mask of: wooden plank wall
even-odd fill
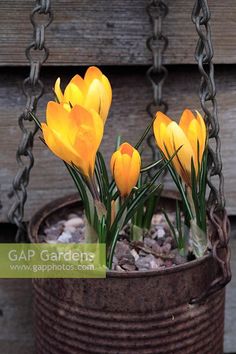
[[[145,111],[146,104],[151,100],[152,91],[145,77],[147,66],[151,61],[150,55],[145,46],[146,39],[150,32],[150,26],[145,11],[146,0],[117,1],[113,0],[98,0],[90,1],[60,0],[53,3],[55,19],[47,31],[47,44],[52,51],[46,68],[42,69],[42,76],[45,86],[45,95],[41,100],[39,106],[39,116],[43,121],[46,102],[53,97],[51,89],[55,80],[60,75],[65,83],[75,72],[83,74],[86,69],[82,66],[93,64],[102,65],[113,86],[113,103],[110,116],[108,120],[102,148],[108,161],[114,145],[115,136],[120,133],[126,141],[134,142],[144,129],[149,119]],[[34,2],[27,0],[20,2],[12,0],[0,5],[0,120],[0,176],[2,209],[0,215],[0,221],[7,221],[6,214],[11,202],[8,197],[11,182],[16,172],[15,152],[21,135],[17,125],[17,118],[24,106],[25,100],[21,91],[21,84],[28,71],[25,67],[24,47],[31,41],[32,26],[27,18]],[[234,152],[236,148],[235,130],[236,126],[235,116],[236,110],[236,68],[232,65],[225,65],[236,61],[236,38],[234,34],[236,30],[236,22],[234,16],[236,5],[234,0],[209,0],[212,11],[212,29],[215,48],[215,62],[223,65],[216,65],[216,80],[218,92],[219,112],[221,127],[222,151],[225,173],[225,186],[228,211],[233,215],[236,211],[235,173],[236,159]],[[169,1],[169,14],[163,28],[169,39],[169,48],[165,56],[165,63],[168,64],[169,76],[164,88],[164,95],[169,104],[169,115],[177,119],[184,107],[200,108],[198,97],[199,75],[194,60],[194,49],[196,42],[196,35],[191,19],[192,0]],[[35,166],[32,172],[25,218],[29,219],[33,212],[52,199],[72,192],[74,188],[61,163],[35,138]]]
[[[96,63],[102,65],[121,65],[150,64],[151,58],[146,46],[146,40],[150,33],[150,27],[145,8],[148,0],[79,0],[58,0],[52,2],[54,11],[54,22],[47,30],[47,39],[48,45],[51,49],[51,55],[46,65],[92,65]],[[1,1],[0,20],[0,32],[1,44],[0,65],[25,65],[26,61],[22,47],[26,46],[31,40],[32,26],[28,19],[28,15],[32,9],[34,1],[28,0],[20,1],[16,0]],[[164,33],[169,37],[169,48],[165,56],[165,63],[170,64],[194,64],[194,52],[196,36],[194,27],[191,21],[191,13],[194,1],[190,0],[168,0],[169,13],[163,25]],[[234,63],[236,58],[236,40],[235,36],[236,28],[235,14],[236,10],[236,2],[232,0],[209,0],[209,4],[212,11],[212,27],[215,49],[215,63]]]

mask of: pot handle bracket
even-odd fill
[[[231,279],[230,258],[229,239],[230,223],[225,208],[225,202],[223,186],[224,182],[222,171],[221,148],[219,133],[219,122],[217,112],[216,91],[215,86],[213,56],[213,49],[211,37],[210,20],[210,12],[207,0],[196,0],[194,6],[192,14],[192,20],[195,25],[197,33],[199,37],[196,48],[195,55],[201,77],[199,95],[202,109],[205,114],[205,120],[208,128],[209,142],[207,181],[209,191],[207,203],[207,212],[209,220],[211,224],[211,230],[209,233],[209,247],[219,267],[216,277],[212,282],[209,287],[200,297],[191,300],[190,303],[198,303],[203,301],[211,294],[223,288]]]

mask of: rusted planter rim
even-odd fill
[[[55,200],[47,204],[41,208],[34,214],[29,223],[28,228],[28,232],[29,238],[32,243],[39,243],[38,237],[38,233],[40,226],[44,220],[60,208],[64,208],[72,204],[80,202],[78,194],[73,194]],[[187,270],[193,268],[198,267],[198,265],[206,262],[213,257],[211,253],[209,253],[202,257],[192,261],[172,267],[160,270],[134,271],[125,272],[121,272],[109,270],[107,272],[107,277],[112,278],[135,278],[150,277],[158,275],[164,275],[178,272]],[[173,199],[173,192],[169,193],[168,192],[161,196],[165,198]],[[176,199],[178,196],[176,193]]]

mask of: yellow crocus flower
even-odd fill
[[[185,109],[178,124],[161,112],[157,112],[153,127],[154,131],[154,135],[158,146],[166,157],[168,159],[180,148],[177,154],[173,159],[173,164],[176,171],[182,178],[186,185],[191,186],[191,161],[192,159],[197,176],[199,171],[199,166],[201,166],[202,159],[206,143],[206,125],[201,115],[197,110],[195,116],[189,109]]]
[[[129,144],[126,142],[121,145],[117,151],[113,153],[110,164],[112,174],[115,180],[117,186],[122,197],[128,196],[133,188],[137,183],[140,174],[141,164],[141,160],[139,152]]]
[[[108,79],[98,68],[93,66],[88,68],[83,79],[78,75],[75,75],[70,81],[66,87],[64,93],[64,95],[60,87],[60,78],[57,79],[54,88],[55,93],[59,102],[62,103],[68,104],[72,106],[78,105],[82,106],[87,109],[93,109],[100,115],[103,120],[104,124],[105,124],[107,118],[111,103],[112,99],[112,91],[110,83]]]
[[[46,113],[46,122],[41,125],[45,142],[52,152],[58,157],[68,163],[76,165],[83,175],[87,178],[92,179],[94,172],[95,158],[102,139],[104,126],[101,118],[95,110],[91,109],[87,110],[81,106],[75,105],[70,111],[66,105],[57,103],[52,101],[48,103]]]

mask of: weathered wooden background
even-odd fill
[[[83,74],[87,65],[102,65],[113,86],[113,103],[110,116],[107,122],[103,145],[103,150],[108,160],[113,148],[116,134],[122,134],[124,139],[134,142],[141,133],[150,119],[145,112],[145,107],[151,99],[152,91],[145,77],[145,73],[152,57],[146,48],[146,39],[152,33],[145,9],[147,0],[80,0],[58,0],[53,3],[54,21],[46,31],[47,45],[50,50],[50,57],[42,73],[42,79],[45,85],[45,95],[40,101],[38,115],[43,121],[46,102],[53,97],[51,89],[56,78],[60,75],[65,83],[74,72]],[[20,132],[17,125],[17,118],[26,103],[21,90],[21,83],[28,74],[27,62],[23,51],[32,39],[32,26],[29,20],[29,14],[33,7],[35,1],[25,0],[20,2],[16,0],[9,0],[0,3],[0,120],[0,178],[2,207],[0,221],[7,221],[6,214],[11,202],[8,197],[12,179],[16,172],[15,152],[20,138]],[[216,75],[222,143],[222,152],[224,165],[226,198],[228,211],[232,214],[236,214],[236,192],[235,188],[236,144],[235,132],[236,128],[236,67],[232,64],[236,63],[236,2],[232,0],[209,0],[212,13],[212,32],[215,51]],[[197,38],[194,26],[191,21],[192,0],[168,0],[169,13],[164,24],[164,33],[169,37],[169,46],[163,62],[168,65],[169,75],[164,88],[164,95],[169,104],[169,115],[177,119],[185,107],[200,109],[198,97],[199,75],[195,62],[194,53]],[[53,198],[72,192],[74,188],[62,164],[36,138],[35,147],[35,166],[32,172],[25,218],[29,218],[35,210]]]
[[[152,91],[145,77],[145,73],[151,62],[151,56],[146,47],[146,39],[152,33],[145,9],[148,0],[54,0],[52,4],[54,12],[54,21],[46,31],[47,45],[50,50],[50,56],[41,75],[45,88],[45,95],[39,103],[38,116],[43,120],[47,101],[52,98],[52,87],[56,77],[61,76],[65,83],[74,73],[84,74],[87,65],[100,65],[110,79],[113,87],[113,104],[107,124],[102,148],[108,160],[113,148],[116,135],[120,134],[132,143],[137,139],[150,119],[145,112],[145,107],[151,99]],[[25,47],[32,41],[32,26],[29,20],[29,15],[36,1],[31,0],[1,0],[0,5],[0,194],[0,199],[3,207],[0,211],[0,222],[7,222],[6,214],[12,202],[8,197],[12,181],[17,170],[15,155],[20,136],[17,119],[24,107],[25,101],[21,89],[22,80],[30,73],[24,51]],[[216,74],[221,132],[227,206],[229,213],[236,215],[236,153],[236,62],[236,0],[209,0],[212,16],[212,33],[215,52]],[[162,28],[170,41],[163,61],[168,66],[169,76],[164,88],[164,97],[168,102],[170,116],[177,119],[185,107],[195,109],[200,107],[198,96],[199,74],[195,63],[194,54],[197,38],[194,26],[191,21],[191,13],[194,0],[165,0],[169,7],[169,13]],[[33,337],[31,321],[31,283],[22,281],[2,280],[0,284],[0,353],[7,354],[19,353],[33,354]],[[52,199],[74,191],[74,187],[63,166],[42,144],[36,136],[34,152],[35,156],[35,165],[32,171],[25,214],[26,220],[41,206]],[[235,278],[227,289],[225,340],[225,353],[232,353],[236,351],[235,331]],[[9,240],[9,225],[0,224],[0,241]],[[235,271],[235,260],[236,242],[234,225],[231,242],[232,252],[232,267]]]

